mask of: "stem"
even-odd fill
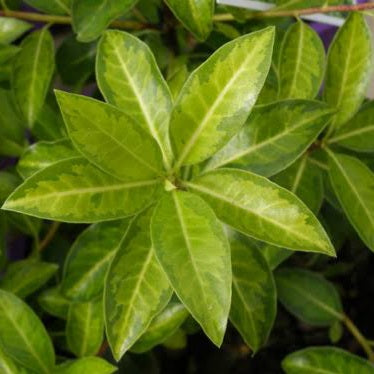
[[[39,252],[42,252],[50,243],[53,239],[61,223],[56,221],[52,223],[47,233],[39,245]]]
[[[374,362],[374,352],[371,347],[369,342],[362,334],[357,327],[350,318],[346,315],[344,315],[343,322],[347,328],[355,338],[367,355],[370,362]]]

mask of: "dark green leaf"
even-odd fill
[[[67,319],[68,312],[70,303],[61,293],[60,289],[57,287],[51,288],[46,290],[39,295],[38,300],[41,307],[49,314],[62,319]]]

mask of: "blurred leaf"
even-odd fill
[[[256,105],[263,105],[271,103],[277,100],[278,96],[279,85],[278,70],[275,68],[274,63],[272,63],[269,72],[262,89],[260,92],[258,99],[256,102]]]
[[[39,295],[38,298],[39,305],[49,314],[62,319],[67,319],[68,312],[70,303],[61,293],[60,289],[57,287],[51,288],[46,290]]]
[[[16,46],[12,45],[1,45],[0,43],[0,64],[9,63],[9,60],[17,54],[20,50],[20,48]]]
[[[187,345],[187,337],[184,331],[180,329],[179,328],[176,332],[165,341],[163,342],[163,346],[164,346],[169,349],[173,350],[177,350],[184,349]]]
[[[11,43],[17,39],[32,27],[32,25],[24,21],[14,18],[4,17],[0,17],[0,44],[7,44]]]
[[[337,321],[331,325],[329,329],[329,335],[330,341],[334,344],[338,343],[341,339],[343,335],[344,331],[344,329],[342,323],[339,321]]]
[[[274,270],[282,263],[292,255],[294,254],[294,252],[290,250],[283,248],[277,247],[273,245],[268,244],[264,244],[263,248],[261,248],[261,252],[262,254],[265,258],[268,263],[271,270]]]
[[[179,94],[189,75],[189,72],[186,64],[181,64],[177,70],[169,77],[168,76],[168,81],[167,81],[174,100],[176,100]]]
[[[61,15],[70,14],[70,8],[72,0],[25,0],[26,3],[35,8],[46,13]]]
[[[76,360],[73,360],[58,366],[55,371],[55,374],[111,374],[117,372],[117,368],[112,365],[103,359],[98,357],[87,357]]]
[[[3,374],[21,374],[15,363],[0,347],[0,372]]]

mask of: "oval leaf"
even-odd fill
[[[4,17],[0,17],[0,44],[8,44],[14,41],[27,31],[32,27],[32,25],[24,21],[14,18]]]
[[[39,304],[42,308],[45,311],[51,315],[63,319],[67,319],[68,312],[70,304],[70,301],[65,298],[61,293],[60,289],[57,287],[51,288],[46,290],[39,295],[38,300]]]
[[[222,342],[226,327],[231,298],[231,266],[229,245],[221,224],[217,219],[209,206],[200,198],[190,193],[175,190],[160,201],[155,210],[151,225],[152,239],[156,254],[176,293],[180,299],[200,325],[211,340],[219,347]]]
[[[339,295],[333,285],[317,273],[305,270],[297,269],[280,269],[275,274],[275,278],[277,287],[278,297],[281,302],[288,311],[302,320],[309,324],[319,326],[329,326],[338,320],[342,320],[344,317],[342,306]]]
[[[229,141],[231,137],[237,133],[247,118],[263,85],[270,66],[274,36],[274,28],[266,28],[266,29],[246,35],[228,43],[219,49],[203,64],[192,73],[181,91],[173,111],[170,126],[170,131],[172,143],[177,159],[175,167],[176,169],[183,165],[197,163],[208,158]]]
[[[52,14],[64,15],[70,13],[70,10],[71,0],[25,0],[26,3],[35,8],[44,12]]]
[[[211,205],[220,220],[241,232],[255,238],[278,246],[296,250],[322,253],[333,256],[335,252],[329,239],[322,226],[310,211],[295,195],[271,182],[265,178],[248,172],[232,169],[220,169],[202,175],[191,182],[183,182],[190,190],[199,194]]]
[[[63,364],[57,367],[55,373],[58,374],[93,374],[91,373],[100,374],[111,374],[117,372],[118,369],[106,361],[101,358],[97,357],[86,357]]]

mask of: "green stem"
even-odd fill
[[[58,230],[59,226],[60,228],[61,223],[56,221],[52,223],[47,233],[44,238],[40,241],[38,248],[39,252],[42,252],[50,243],[53,239]]]

